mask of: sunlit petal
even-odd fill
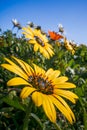
[[[40,74],[44,74],[45,72],[45,70],[34,64],[33,64],[36,75],[38,74],[39,75]]]
[[[58,70],[53,71],[49,76],[49,79],[52,80],[55,78],[56,78],[60,75],[60,71]]]
[[[36,91],[36,93],[35,91],[32,95],[32,100],[34,101],[35,105],[39,107],[40,106],[41,106],[44,99],[44,97],[42,93]]]
[[[50,96],[44,95],[44,97],[43,101],[44,99],[43,104],[43,108],[47,116],[51,121],[55,123],[56,121],[56,112],[53,104],[50,98],[48,97]]]
[[[53,80],[55,83],[56,84],[60,84],[66,82],[68,79],[68,77],[63,76],[61,77],[56,78]]]
[[[56,89],[57,88],[61,89],[59,88],[65,89],[69,88],[68,89],[72,88],[76,88],[75,84],[74,84],[67,82],[65,83],[60,83],[58,84],[54,83],[57,84],[53,87]]]
[[[57,98],[66,108],[67,110],[70,114],[73,120],[75,121],[75,117],[72,111],[68,105],[64,100],[62,100],[64,99],[59,96],[54,94],[52,95]]]
[[[7,85],[10,86],[23,85],[24,85],[33,86],[27,82],[27,81],[22,78],[18,77],[14,77],[16,78],[13,78],[7,82]]]
[[[54,94],[56,94],[66,98],[71,101],[71,102],[76,103],[76,99],[78,99],[77,95],[72,92],[67,90],[55,89],[54,90]]]
[[[30,94],[36,90],[35,88],[29,87],[24,87],[21,92],[20,97],[23,98],[27,98]]]
[[[19,64],[24,70],[25,71],[27,75],[31,75],[33,71],[33,70],[30,65],[21,60],[20,60],[17,58],[13,56],[12,56]]]
[[[20,76],[25,79],[28,79],[28,76],[22,71],[23,70],[19,68],[8,64],[2,64],[1,66],[10,71]]]
[[[51,68],[49,69],[48,69],[45,75],[48,76],[53,73],[53,69]]]
[[[33,36],[34,35],[32,30],[29,26],[27,27],[23,27],[22,30],[26,32],[28,34],[32,35]]]
[[[34,50],[35,52],[38,51],[39,47],[39,45],[38,47],[36,43],[34,46]]]
[[[25,32],[22,33],[27,36],[25,37],[29,40],[35,38],[31,35],[33,34],[29,34]]]
[[[34,40],[33,38],[28,41],[30,44],[36,44],[37,43],[36,40]]]
[[[53,103],[54,105],[55,103],[55,105],[62,113],[72,125],[73,121],[71,114],[70,116],[70,113],[64,105],[54,97],[52,96],[50,96],[51,100]]]

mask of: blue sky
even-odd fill
[[[13,26],[11,20],[16,18],[21,24],[23,26],[25,26],[28,21],[34,22],[37,25],[39,25],[43,28],[42,29],[46,31],[51,30],[58,31],[58,27],[57,25],[61,23],[64,26],[65,32],[66,37],[70,40],[74,40],[75,42],[79,44],[84,43],[82,44],[87,44],[87,0],[0,0],[0,29],[1,27],[3,31],[6,31],[8,29],[12,29]]]

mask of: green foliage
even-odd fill
[[[83,44],[78,46],[74,55],[72,55],[69,51],[65,49],[63,45],[59,46],[53,42],[53,43],[50,42],[54,48],[55,55],[49,60],[47,60],[38,52],[35,53],[32,46],[28,44],[28,42],[22,35],[20,39],[19,37],[18,39],[17,34],[13,34],[11,30],[7,30],[7,31],[1,34],[0,37],[0,64],[4,63],[4,57],[9,57],[9,58],[13,55],[21,59],[22,59],[28,63],[32,63],[33,62],[47,70],[49,68],[58,69],[61,71],[61,75],[65,75],[69,77],[69,81],[70,81],[75,84],[76,84],[77,88],[73,91],[79,96],[79,100],[78,100],[76,105],[72,105],[72,110],[73,108],[76,118],[76,122],[72,125],[70,125],[62,115],[58,112],[57,123],[61,126],[62,130],[87,130],[87,46]],[[24,101],[21,101],[19,97],[19,93],[20,89],[19,90],[11,88],[6,87],[6,82],[14,76],[13,74],[8,72],[9,71],[4,71],[4,69],[0,67],[0,129],[13,130],[21,130],[22,128],[23,120],[25,115],[26,107],[28,103],[26,99],[24,103]],[[43,130],[56,130],[56,128],[45,116],[40,108],[36,108],[34,107],[36,106],[32,107],[32,113],[30,114],[32,121],[29,121],[29,130],[39,130],[43,128]]]

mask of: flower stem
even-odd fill
[[[56,127],[56,130],[61,130],[61,129],[56,122],[55,124],[54,122],[54,126]]]
[[[32,103],[32,99],[30,97],[30,101],[27,107],[25,113],[26,111],[26,113],[23,123],[24,123],[23,126],[23,130],[28,130],[29,117],[30,113],[31,113]]]

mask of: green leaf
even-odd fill
[[[41,128],[43,128],[43,125],[40,119],[36,114],[32,113],[30,113],[31,118],[32,117],[37,121]]]
[[[79,87],[75,89],[75,93],[80,97],[84,96],[84,94],[82,90],[83,89]]]
[[[19,101],[18,98],[15,97],[12,99],[8,97],[6,97],[2,99],[3,101],[11,106],[21,110],[24,111],[25,111],[24,107],[23,106]]]
[[[83,114],[84,122],[84,130],[87,130],[87,113],[85,107],[84,109],[84,116]]]

